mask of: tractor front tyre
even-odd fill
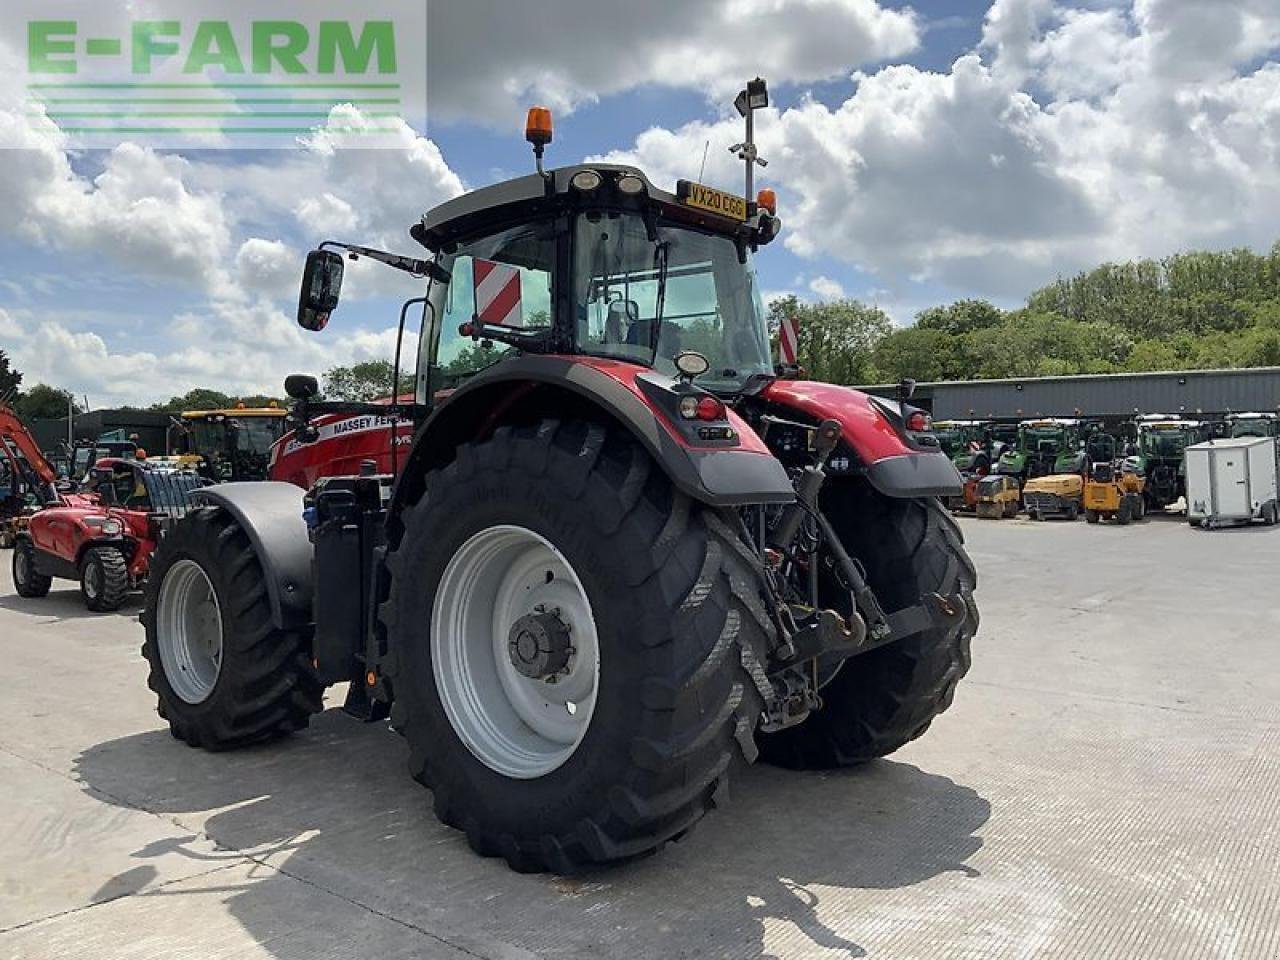
[[[80,563],[80,590],[86,608],[94,612],[111,612],[119,609],[127,596],[130,586],[127,562],[119,549],[112,546],[96,546],[86,551]]]
[[[682,835],[727,796],[731,769],[757,756],[753,735],[769,683],[762,666],[773,628],[757,592],[761,573],[732,520],[677,491],[644,450],[622,432],[592,422],[546,420],[536,425],[499,428],[489,440],[462,445],[451,463],[426,475],[423,496],[403,511],[386,560],[392,582],[380,613],[390,653],[384,667],[395,694],[391,723],[408,739],[411,775],[431,791],[439,820],[462,831],[477,854],[503,857],[515,871],[568,873],[645,854]]]
[[[918,604],[926,593],[962,596],[969,615],[951,628],[934,626],[847,660],[821,692],[824,706],[799,725],[759,737],[762,758],[793,770],[846,767],[888,755],[924,733],[934,718],[950,706],[957,685],[970,667],[970,643],[980,618],[973,597],[977,573],[965,550],[959,527],[930,499],[893,500],[859,483],[831,483],[823,498],[823,508],[848,552],[860,563],[883,608],[889,613]]]
[[[263,568],[246,533],[227,512],[217,507],[199,507],[177,522],[152,558],[144,613],[145,639],[142,652],[150,667],[148,686],[157,694],[159,715],[168,720],[173,736],[195,747],[220,751],[275,738],[303,728],[322,707],[323,686],[311,663],[310,640],[304,632],[278,629],[273,621]]]
[[[16,592],[23,598],[38,598],[46,596],[50,591],[53,578],[37,572],[34,546],[30,539],[24,536],[18,538],[13,550],[11,565],[12,578]]]
[[[1018,506],[1017,501],[1008,501],[1005,506],[1003,513],[1004,518],[1011,519],[1016,519],[1018,512]]]
[[[1085,515],[1086,522],[1090,524],[1096,524],[1100,521],[1101,517],[1100,513],[1096,510],[1086,508]]]

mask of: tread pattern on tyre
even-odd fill
[[[44,597],[50,592],[53,577],[37,573],[34,564],[34,546],[28,537],[18,537],[11,560],[11,572],[16,592],[22,597],[30,599]],[[17,573],[17,559],[20,551],[25,553],[27,574],[25,580],[20,582]]]
[[[113,546],[99,546],[88,549],[82,561],[82,595],[88,608],[95,612],[109,612],[117,610],[123,603],[130,588],[127,560],[119,549]],[[83,583],[89,567],[93,563],[100,565],[102,572],[102,587],[98,596],[91,598],[83,588]]]
[[[300,631],[283,631],[274,626],[263,571],[246,533],[227,512],[216,506],[194,508],[170,531],[153,558],[143,619],[147,634],[141,651],[150,666],[148,685],[157,694],[159,714],[169,722],[172,734],[192,746],[212,750],[225,750],[279,737],[306,727],[311,716],[321,710],[324,688],[311,662],[309,638]],[[156,608],[164,576],[174,561],[191,558],[203,567],[217,591],[223,619],[223,657],[219,677],[210,696],[200,704],[190,705],[174,694],[165,675],[156,640]]]
[[[963,595],[969,616],[949,631],[935,629],[918,633],[847,661],[822,692],[824,706],[799,726],[760,737],[761,758],[792,769],[842,768],[888,755],[924,733],[935,718],[951,705],[957,685],[970,668],[971,642],[980,622],[973,594],[977,584],[976,569],[965,551],[960,527],[936,499],[900,500],[882,496],[867,486],[853,482],[829,488],[824,505],[847,549],[864,566],[869,583],[889,613],[914,604],[924,592]]]
[[[390,591],[380,613],[393,652],[385,668],[397,692],[391,721],[409,740],[411,775],[434,793],[434,810],[441,822],[465,831],[470,846],[480,855],[504,857],[513,870],[574,873],[592,865],[643,855],[680,836],[727,796],[731,768],[757,756],[753,733],[763,704],[759,683],[769,684],[759,664],[774,629],[755,590],[754,557],[742,546],[730,522],[675,490],[647,454],[622,432],[589,422],[545,420],[532,427],[501,427],[489,441],[461,446],[454,461],[428,476],[424,497],[403,512],[403,539],[389,549]],[[472,795],[478,773],[458,769],[461,745],[436,703],[427,655],[411,670],[404,644],[428,645],[425,626],[411,639],[405,623],[430,623],[429,600],[435,586],[413,579],[422,564],[412,557],[415,543],[429,545],[444,517],[467,507],[483,477],[511,475],[567,504],[610,562],[618,565],[628,598],[643,598],[644,611],[615,642],[629,644],[646,668],[628,684],[637,721],[629,741],[608,745],[617,759],[612,780],[563,799],[567,809],[513,830],[483,818]],[[453,762],[438,751],[446,738]],[[602,661],[609,656],[602,629]]]

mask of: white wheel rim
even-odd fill
[[[184,559],[174,563],[165,576],[158,599],[156,619],[157,645],[166,677],[174,693],[188,704],[199,704],[210,696],[220,674],[223,649],[223,628],[218,598],[206,573],[194,560]]]
[[[523,527],[502,525],[483,530],[466,541],[448,562],[438,588],[431,619],[431,651],[433,675],[445,712],[455,732],[474,756],[492,770],[514,779],[535,779],[556,770],[571,757],[587,733],[594,712],[599,685],[599,647],[595,621],[585,589],[571,565],[547,539]],[[566,665],[547,679],[529,677],[515,668],[509,648],[514,625],[524,616],[553,612],[567,629],[571,652]]]

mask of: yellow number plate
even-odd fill
[[[747,220],[747,204],[744,198],[696,183],[689,182],[688,191],[684,199],[688,205],[732,219],[742,221]]]

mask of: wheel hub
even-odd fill
[[[478,531],[457,549],[440,578],[432,611],[430,664],[442,704],[454,732],[477,759],[501,775],[517,779],[543,777],[566,762],[586,736],[594,711],[600,676],[599,640],[589,598],[573,566],[548,539],[524,527],[497,525]]]
[[[509,636],[508,647],[511,663],[520,674],[528,678],[550,682],[568,666],[570,656],[574,652],[570,642],[568,626],[561,620],[558,609],[553,611],[539,611],[521,616],[512,626]]]

